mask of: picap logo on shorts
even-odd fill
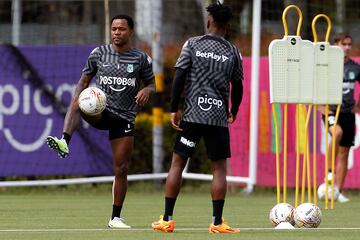
[[[194,148],[196,144],[196,143],[187,139],[183,137],[181,137],[180,142],[185,145],[189,147]]]
[[[223,102],[221,100],[210,97],[209,98],[207,94],[203,95],[205,96],[199,96],[198,99],[198,105],[202,111],[208,111],[213,107],[211,106],[215,106],[219,108],[223,105]]]

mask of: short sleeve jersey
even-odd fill
[[[219,35],[206,35],[190,38],[184,45],[175,67],[183,69],[187,71],[187,78],[185,84],[185,99],[183,121],[224,127],[228,126],[227,118],[229,110],[228,101],[229,101],[230,83],[237,81],[242,81],[243,77],[242,62],[242,58],[239,49]]]
[[[354,106],[355,105],[354,94],[355,83],[356,81],[360,82],[360,65],[351,59],[345,63],[344,66],[343,87],[342,103],[341,108],[341,112],[346,113],[351,112],[351,110]],[[336,106],[331,106],[332,111],[336,111]]]
[[[145,86],[154,82],[154,75],[152,69],[152,60],[148,55],[134,48],[128,51],[119,53],[112,49],[111,45],[106,45],[95,48],[90,54],[82,73],[91,76],[96,76],[96,86],[105,92],[107,99],[107,104],[106,109],[118,116],[130,122],[134,122],[137,111],[137,106],[135,101],[135,97],[140,89],[141,83]]]

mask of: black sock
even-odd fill
[[[120,219],[121,208],[122,210],[122,204],[121,206],[113,205],[112,215],[111,219],[114,219],[114,217],[119,217]]]
[[[222,216],[224,204],[225,200],[224,199],[222,200],[214,200],[212,201],[213,205],[213,223],[214,225],[218,225],[222,223]]]
[[[71,139],[71,135],[65,132],[63,132],[62,138],[65,140],[68,145],[69,145],[69,143]]]
[[[165,212],[163,218],[164,221],[167,221],[172,220],[174,205],[175,207],[176,198],[171,198],[165,197]]]

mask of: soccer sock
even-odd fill
[[[62,138],[65,140],[68,145],[69,145],[69,143],[71,139],[71,135],[65,132],[63,132]]]
[[[213,205],[213,223],[214,225],[218,225],[222,223],[222,216],[224,204],[225,200],[223,199],[221,200],[214,200],[212,201]]]
[[[122,204],[121,206],[113,205],[112,215],[111,219],[114,219],[114,217],[119,217],[120,219],[121,208],[122,210]]]
[[[177,198],[173,198],[165,197],[165,212],[163,218],[164,221],[167,221],[172,220],[173,210],[175,205],[176,199]]]

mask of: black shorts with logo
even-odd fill
[[[191,157],[195,149],[196,145],[200,140],[203,136],[207,152],[208,158],[214,161],[228,158],[231,156],[230,151],[230,142],[229,129],[226,127],[213,126],[209,125],[181,121],[180,127],[184,131],[178,131],[175,142],[174,147],[174,152],[180,155],[185,158]]]
[[[93,116],[95,117],[90,116],[82,115],[85,121],[86,121],[92,126],[95,128],[102,130],[109,130],[109,140],[111,140],[127,136],[133,136],[134,134],[134,124],[124,119],[117,116],[113,113],[105,109],[101,114],[101,118],[100,116]]]
[[[342,113],[340,112],[338,121],[338,125],[341,127],[343,131],[343,135],[341,139],[339,145],[345,147],[349,147],[354,146],[355,130],[355,114],[353,113]],[[333,126],[335,121],[335,115],[329,113],[328,120],[329,127]],[[322,118],[325,123],[325,117],[323,114]]]

